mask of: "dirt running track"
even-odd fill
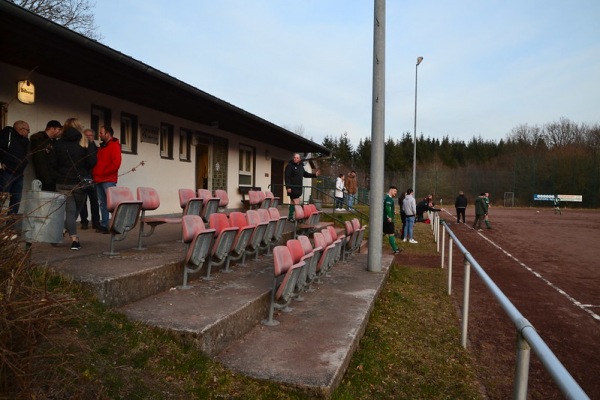
[[[600,211],[564,210],[562,215],[554,215],[553,210],[548,208],[508,209],[490,207],[491,229],[478,232],[470,228],[473,218],[473,208],[467,209],[467,224],[456,224],[455,217],[445,212],[441,213],[457,236],[488,274],[517,308],[532,324],[546,343],[591,399],[600,399]],[[511,399],[514,372],[516,330],[504,312],[497,304],[476,274],[472,272],[469,326],[469,346],[477,359],[480,375],[490,399]],[[528,398],[533,399],[561,399],[562,395],[532,351]],[[462,309],[463,281],[464,272],[462,255],[455,246],[453,268],[453,297]]]

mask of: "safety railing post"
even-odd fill
[[[452,291],[452,272],[453,252],[453,240],[450,236],[449,238],[448,255],[448,295],[451,295]]]
[[[529,371],[531,348],[529,344],[522,334],[523,328],[532,326],[524,317],[518,321],[516,321],[517,333],[517,349],[516,360],[515,375],[513,399],[518,400],[525,400],[527,397],[528,383]]]
[[[444,268],[445,254],[445,244],[446,230],[445,226],[442,226],[441,234],[442,234],[441,242],[442,242],[441,246],[442,250],[441,259],[441,266],[442,270]]]
[[[463,305],[463,309],[462,332],[461,331],[462,338],[461,343],[463,348],[467,348],[467,333],[469,313],[469,307],[470,285],[470,276],[471,266],[469,261],[465,257],[464,266],[464,284]]]

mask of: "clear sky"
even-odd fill
[[[346,131],[355,147],[361,138],[371,137],[374,0],[97,0],[95,8],[96,21],[104,44],[238,107],[294,132],[302,129],[304,136],[320,143],[326,135],[338,137]],[[413,133],[416,57],[423,56],[424,60],[418,68],[418,101],[417,134],[440,139],[444,137],[466,141],[476,136],[495,141],[502,139],[515,127],[522,124],[541,126],[564,117],[578,123],[597,124],[600,119],[600,0],[386,0],[386,137],[399,138],[406,132]]]

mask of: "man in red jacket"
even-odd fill
[[[102,126],[99,131],[99,136],[101,143],[97,153],[97,162],[92,171],[93,178],[96,186],[101,216],[100,227],[95,231],[101,233],[109,233],[108,229],[109,213],[107,207],[107,194],[108,188],[116,186],[118,179],[118,171],[120,167],[122,158],[121,153],[121,146],[118,139],[113,137],[114,133],[113,129],[109,126]]]

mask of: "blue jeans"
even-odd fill
[[[57,184],[56,188],[58,192],[64,194],[66,197],[66,202],[65,209],[66,213],[65,218],[65,224],[64,226],[68,233],[72,237],[77,236],[77,232],[76,221],[85,200],[85,194],[83,191],[75,189],[76,185],[69,185]]]
[[[103,182],[101,183],[97,183],[96,187],[100,209],[100,214],[101,218],[100,225],[104,228],[108,228],[109,214],[107,207],[107,192],[109,187],[115,187],[117,182]]]
[[[406,220],[406,222],[404,232],[404,239],[410,240],[414,239],[413,232],[414,230],[415,216],[408,217],[407,215]]]
[[[347,194],[347,201],[348,207],[349,209],[353,208],[355,196],[354,194]]]
[[[22,174],[14,174],[6,170],[2,170],[0,174],[0,192],[7,192],[10,194],[9,209],[8,214],[17,214],[18,212],[22,197],[23,187],[23,182],[24,178]]]

